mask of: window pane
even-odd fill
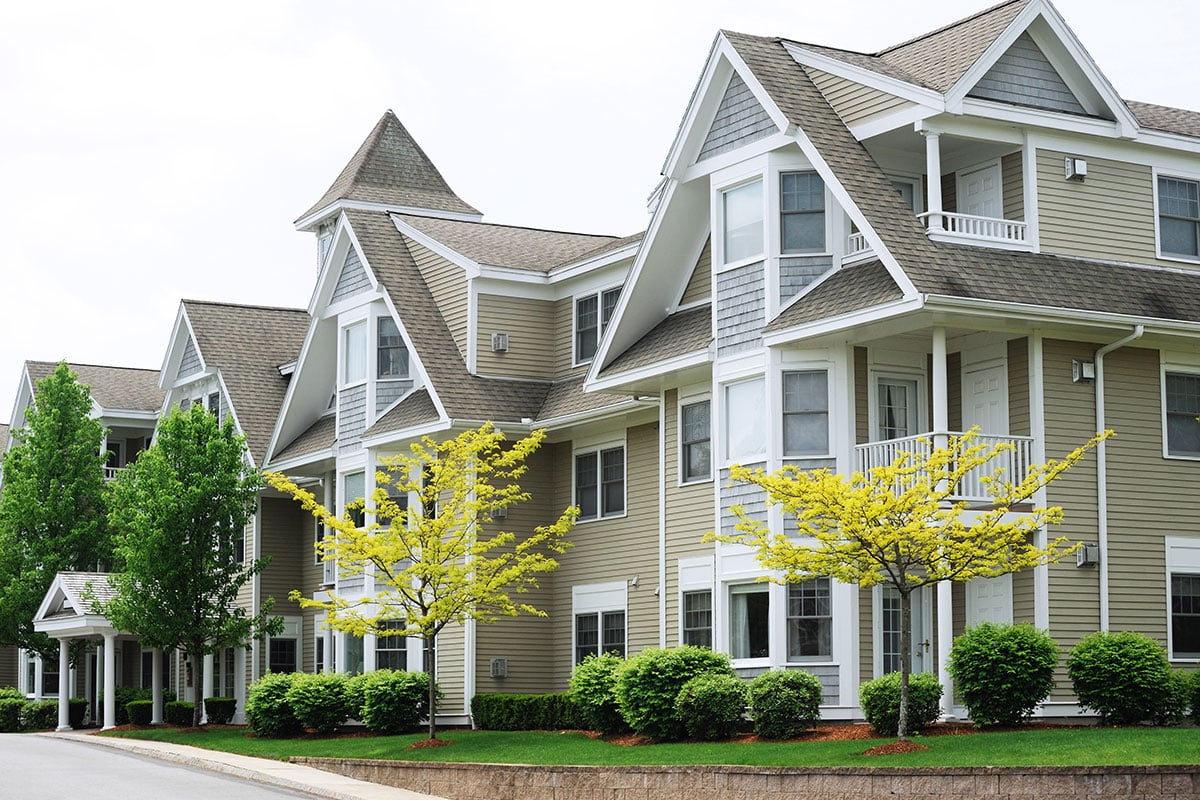
[[[917,396],[915,381],[906,381],[885,379],[878,382],[878,414],[879,438],[884,440],[905,437],[916,433],[915,426],[915,400]]]
[[[343,508],[356,501],[362,501],[365,497],[365,472],[348,473],[344,479],[344,487]],[[365,510],[360,506],[352,511],[351,515],[357,527],[362,527],[365,520]]]
[[[783,373],[783,436],[784,454],[788,456],[823,455],[829,453],[828,410],[828,377],[825,371],[804,371]]]
[[[762,378],[725,386],[726,457],[731,461],[751,458],[765,454],[767,438],[766,428],[765,383]]]
[[[621,290],[619,288],[606,291],[602,293],[600,325],[602,331],[606,329],[618,302]]]
[[[602,505],[601,512],[603,516],[618,515],[625,512],[625,483],[624,479],[625,469],[623,447],[602,451],[601,456],[602,484]]]
[[[783,252],[818,251],[825,249],[824,187],[821,178],[813,172],[781,173],[780,180],[781,196],[780,200],[781,222],[781,244]]]
[[[1200,217],[1200,195],[1196,182],[1170,178],[1163,177],[1159,179],[1159,209],[1161,214],[1194,219]]]
[[[730,651],[733,658],[766,658],[769,654],[769,594],[765,586],[740,587],[730,587]]]
[[[704,591],[686,592],[683,596],[683,644],[712,648],[712,591]]]
[[[711,478],[710,404],[708,400],[698,403],[683,406],[681,414],[682,475],[684,480],[699,480]]]
[[[831,652],[832,617],[829,579],[821,578],[788,586],[788,603],[787,622],[789,658],[818,657],[829,656]]]
[[[826,411],[828,406],[827,373],[823,371],[789,372],[783,374],[784,412]]]
[[[1163,252],[1193,256],[1200,255],[1200,242],[1197,237],[1200,224],[1200,186],[1197,182],[1164,177],[1158,179],[1158,203],[1160,234],[1160,246]]]
[[[345,672],[349,675],[356,675],[362,673],[364,669],[364,659],[363,638],[349,634],[345,634],[344,639],[346,656],[345,661]]]
[[[914,184],[906,181],[897,181],[893,180],[892,184],[907,207],[911,210],[915,210],[915,193]]]
[[[1172,637],[1172,658],[1200,658],[1200,575],[1186,575],[1174,574],[1171,578],[1171,615]]]
[[[271,637],[269,644],[268,669],[272,672],[292,672],[296,670],[296,640],[292,638]]]
[[[586,361],[593,357],[597,348],[599,319],[598,300],[596,295],[586,297],[576,300],[576,361]]]
[[[377,635],[376,640],[376,669],[391,669],[403,671],[407,669],[407,636],[392,633],[391,635]],[[405,629],[405,622],[398,620],[384,621],[381,628],[385,630],[398,631]]]
[[[761,181],[757,181],[725,192],[723,196],[724,228],[724,262],[729,263],[760,255],[763,249],[763,211]]]
[[[594,453],[577,454],[575,461],[576,504],[580,509],[580,519],[586,519],[596,518],[598,511],[598,455]]]
[[[808,211],[824,209],[824,188],[822,179],[814,172],[781,173],[781,211]]]
[[[364,380],[366,376],[366,322],[345,328],[344,381],[348,383]]]
[[[587,656],[598,654],[599,638],[599,616],[593,613],[577,615],[575,619],[576,643],[575,663],[581,663]]]
[[[612,653],[621,657],[625,657],[625,612],[605,612],[603,616],[603,645],[602,649],[604,653]]]
[[[1200,454],[1200,422],[1196,421],[1200,413],[1200,375],[1169,373],[1165,376],[1167,443],[1168,453],[1178,455],[1189,455]]]
[[[378,377],[407,377],[409,372],[408,354],[396,324],[391,317],[381,317],[378,321],[377,361]]]
[[[825,220],[823,212],[805,212],[801,213],[784,213],[781,218],[782,251],[786,253],[813,251],[823,251],[825,247]]]
[[[1160,221],[1161,229],[1161,248],[1164,253],[1171,253],[1187,255],[1198,255],[1197,230],[1196,223],[1189,221],[1163,217]]]

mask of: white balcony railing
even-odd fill
[[[872,249],[864,234],[860,232],[854,232],[848,235],[846,247],[845,258],[853,258],[870,253]]]
[[[969,239],[1020,246],[1027,246],[1027,227],[1026,222],[947,212],[941,212],[937,214],[927,212],[917,215],[931,232],[939,232],[931,222],[936,218],[940,219],[940,232]]]
[[[337,565],[336,561],[332,559],[322,561],[323,574],[322,583],[327,586],[334,586],[337,576]]]
[[[104,468],[104,479],[110,481],[115,479],[124,468],[125,467],[114,467],[105,465]]]
[[[1019,482],[1025,478],[1033,461],[1033,438],[1022,436],[1006,436],[976,435],[972,441],[976,444],[990,446],[1006,442],[1013,444],[1013,449],[1001,453],[987,463],[968,472],[961,481],[955,498],[970,501],[986,501],[990,499],[983,479],[994,475],[1001,470],[1006,481]],[[926,455],[933,448],[933,433],[858,445],[854,448],[856,452],[857,469],[865,474],[874,468],[891,465],[902,453],[910,452],[916,455]],[[951,432],[947,436],[960,436],[963,434]]]

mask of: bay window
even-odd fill
[[[789,172],[780,174],[780,213],[781,253],[825,252],[825,197],[823,180],[814,172]]]
[[[821,456],[829,454],[828,373],[823,370],[784,372],[782,376],[783,390],[783,448],[785,456]]]

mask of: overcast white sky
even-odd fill
[[[200,2],[0,2],[0,286],[0,422],[7,422],[24,359],[159,368],[181,297],[298,307],[307,303],[317,269],[313,239],[292,229],[292,221],[320,197],[386,108],[393,108],[456,191],[492,222],[623,235],[646,226],[645,203],[716,31],[723,28],[867,51],[884,48],[980,10],[990,3],[916,0],[729,0],[610,0],[606,2],[338,2],[307,0],[211,0]],[[1128,98],[1200,110],[1195,34],[1200,28],[1200,4],[1189,0],[1059,0],[1056,5],[1120,93]]]

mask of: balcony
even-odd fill
[[[1027,238],[1027,224],[1021,221],[962,214],[942,211],[935,213],[927,212],[916,216],[924,223],[931,238],[952,242],[981,244],[1015,250],[1030,250],[1031,246]]]
[[[104,477],[106,481],[110,481],[115,480],[118,475],[126,468],[123,467],[106,466],[104,468]]]
[[[960,482],[959,490],[952,498],[969,502],[987,502],[991,499],[987,492],[984,479],[1002,470],[1007,481],[1019,482],[1025,478],[1033,461],[1033,437],[1007,436],[976,435],[972,441],[976,444],[990,446],[1003,443],[1013,444],[1013,449],[999,454],[991,461],[967,473]],[[865,474],[878,467],[889,466],[904,452],[927,455],[932,450],[934,434],[930,433],[859,445],[855,447],[856,469]],[[950,432],[946,436],[962,436],[962,433]]]

